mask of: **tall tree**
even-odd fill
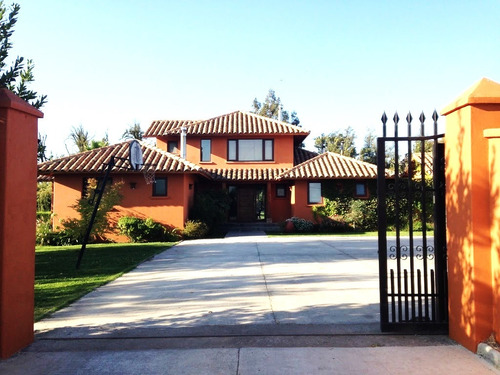
[[[14,27],[16,23],[20,8],[20,4],[12,4],[10,8],[7,8],[2,0],[0,0],[0,87],[8,89],[21,98],[39,110],[47,101],[47,95],[39,95],[34,91],[28,88],[29,84],[34,81],[34,62],[30,59],[26,59],[26,66],[24,62],[24,57],[17,56],[14,61],[8,64],[7,59],[12,45],[11,38],[14,32]],[[46,148],[45,145],[45,140],[39,137],[37,154],[40,161],[44,161]]]
[[[129,139],[142,140],[144,134],[139,123],[136,122],[128,128],[122,135],[122,139]]]
[[[270,118],[289,123],[293,125],[300,126],[300,121],[295,111],[290,112],[283,110],[283,106],[280,98],[276,96],[275,90],[270,89],[263,103],[259,102],[256,97],[253,101],[251,112],[262,116]]]
[[[0,87],[6,88],[10,90],[18,96],[32,105],[36,108],[40,108],[46,103],[47,95],[39,95],[34,91],[28,88],[29,84],[34,81],[34,73],[33,75],[34,64],[32,60],[28,59],[25,66],[25,58],[18,56],[9,66],[7,62],[9,51],[12,47],[11,39],[20,9],[20,4],[13,4],[9,9],[5,6],[3,1],[0,1]]]
[[[90,137],[87,130],[84,129],[82,125],[77,126],[79,127],[73,127],[69,137],[70,137],[77,148],[79,152],[87,151],[89,149],[90,141]]]
[[[328,151],[337,153],[345,156],[352,157],[356,157],[357,154],[354,142],[356,137],[354,130],[350,126],[343,130],[338,130],[327,135],[323,134],[320,136],[315,138],[315,143],[314,145],[317,149],[319,153],[322,153]]]
[[[361,161],[368,162],[373,164],[377,164],[377,148],[376,137],[371,130],[365,137],[364,144],[359,153],[359,158]]]

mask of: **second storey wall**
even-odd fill
[[[207,168],[239,168],[243,169],[248,168],[289,168],[293,166],[294,160],[294,141],[293,136],[288,135],[242,136],[215,137],[211,136],[202,137],[187,135],[186,157],[188,161],[202,165]],[[228,139],[274,139],[274,161],[254,161],[248,162],[228,161]],[[200,151],[202,139],[211,139],[211,162],[201,162],[201,153]],[[180,136],[172,136],[170,137],[162,137],[157,139],[157,147],[167,151],[168,141],[177,141],[180,149]]]

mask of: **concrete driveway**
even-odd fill
[[[491,364],[454,343],[445,336],[386,335],[378,333],[378,266],[376,238],[303,237],[299,238],[272,238],[258,237],[235,237],[219,240],[186,241],[157,256],[126,275],[84,297],[73,305],[34,325],[39,332],[34,344],[9,360],[0,362],[0,374],[62,374],[177,374],[377,374],[500,374]]]
[[[70,306],[35,324],[37,332],[50,331],[69,336],[105,334],[111,331],[145,328],[149,329],[191,327],[249,325],[281,326],[292,324],[296,325],[369,324],[376,326],[379,320],[379,311],[377,243],[375,238],[351,237],[329,237],[323,236],[268,238],[264,236],[238,236],[222,239],[185,241],[139,266],[135,270],[89,294]]]

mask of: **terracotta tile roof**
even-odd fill
[[[183,125],[187,127],[187,135],[252,135],[275,134],[281,134],[296,135],[306,137],[310,133],[300,127],[251,113],[238,111],[215,117],[207,120],[195,121],[154,121],[145,133],[146,137],[179,134]]]
[[[286,169],[280,168],[266,168],[264,169],[253,168],[249,169],[210,169],[206,171],[211,174],[213,179],[217,181],[272,181],[277,180],[280,175],[286,171]]]
[[[425,173],[427,175],[433,175],[433,169],[434,161],[433,152],[426,152],[424,153]],[[420,167],[421,163],[421,153],[419,152],[415,152],[417,153],[412,153],[412,160],[417,164],[413,167]],[[420,174],[415,176],[417,178],[421,177],[421,172]]]
[[[53,176],[47,175],[38,175],[37,178],[37,182],[53,182],[54,180]]]
[[[144,137],[153,137],[165,135],[180,134],[180,130],[182,126],[187,126],[197,121],[187,120],[167,120],[165,121],[154,121],[149,127],[144,134]]]
[[[356,178],[354,179],[376,178],[377,174],[377,167],[376,165],[360,161],[355,159],[330,152],[326,152],[304,162],[283,173],[280,177],[282,179],[333,179],[331,178],[341,179]]]
[[[111,172],[135,172],[126,168],[129,167],[128,161],[129,145],[131,141],[121,143],[88,151],[49,161],[38,164],[38,174],[45,174],[76,173],[93,173],[100,172],[104,163],[109,163],[111,156],[117,157],[116,165]],[[144,164],[157,164],[154,168],[156,172],[180,173],[187,172],[198,172],[208,176],[206,172],[199,166],[183,159],[177,156],[144,143],[141,143]]]
[[[318,153],[314,152],[304,149],[300,148],[296,148],[294,151],[294,165],[297,165],[317,156],[318,156]]]

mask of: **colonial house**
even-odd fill
[[[122,201],[112,214],[114,221],[123,216],[149,217],[165,225],[182,228],[189,217],[196,193],[209,189],[226,189],[233,200],[226,221],[248,223],[259,221],[277,223],[294,216],[312,220],[312,207],[323,204],[322,184],[328,181],[350,181],[355,187],[352,194],[361,198],[367,197],[371,194],[369,186],[376,178],[376,166],[334,153],[328,152],[320,154],[305,150],[301,146],[309,132],[300,127],[254,114],[238,111],[202,121],[154,121],[145,133],[145,138],[155,138],[155,145],[140,142],[144,162],[155,175],[155,182],[151,184],[146,183],[140,171],[116,166],[111,171],[112,182],[122,181]],[[53,181],[53,203],[54,227],[58,226],[61,220],[77,216],[72,207],[84,192],[89,178],[99,177],[104,164],[109,162],[112,156],[119,160],[127,160],[131,140],[121,143],[41,163],[38,168],[39,177],[50,176]]]

